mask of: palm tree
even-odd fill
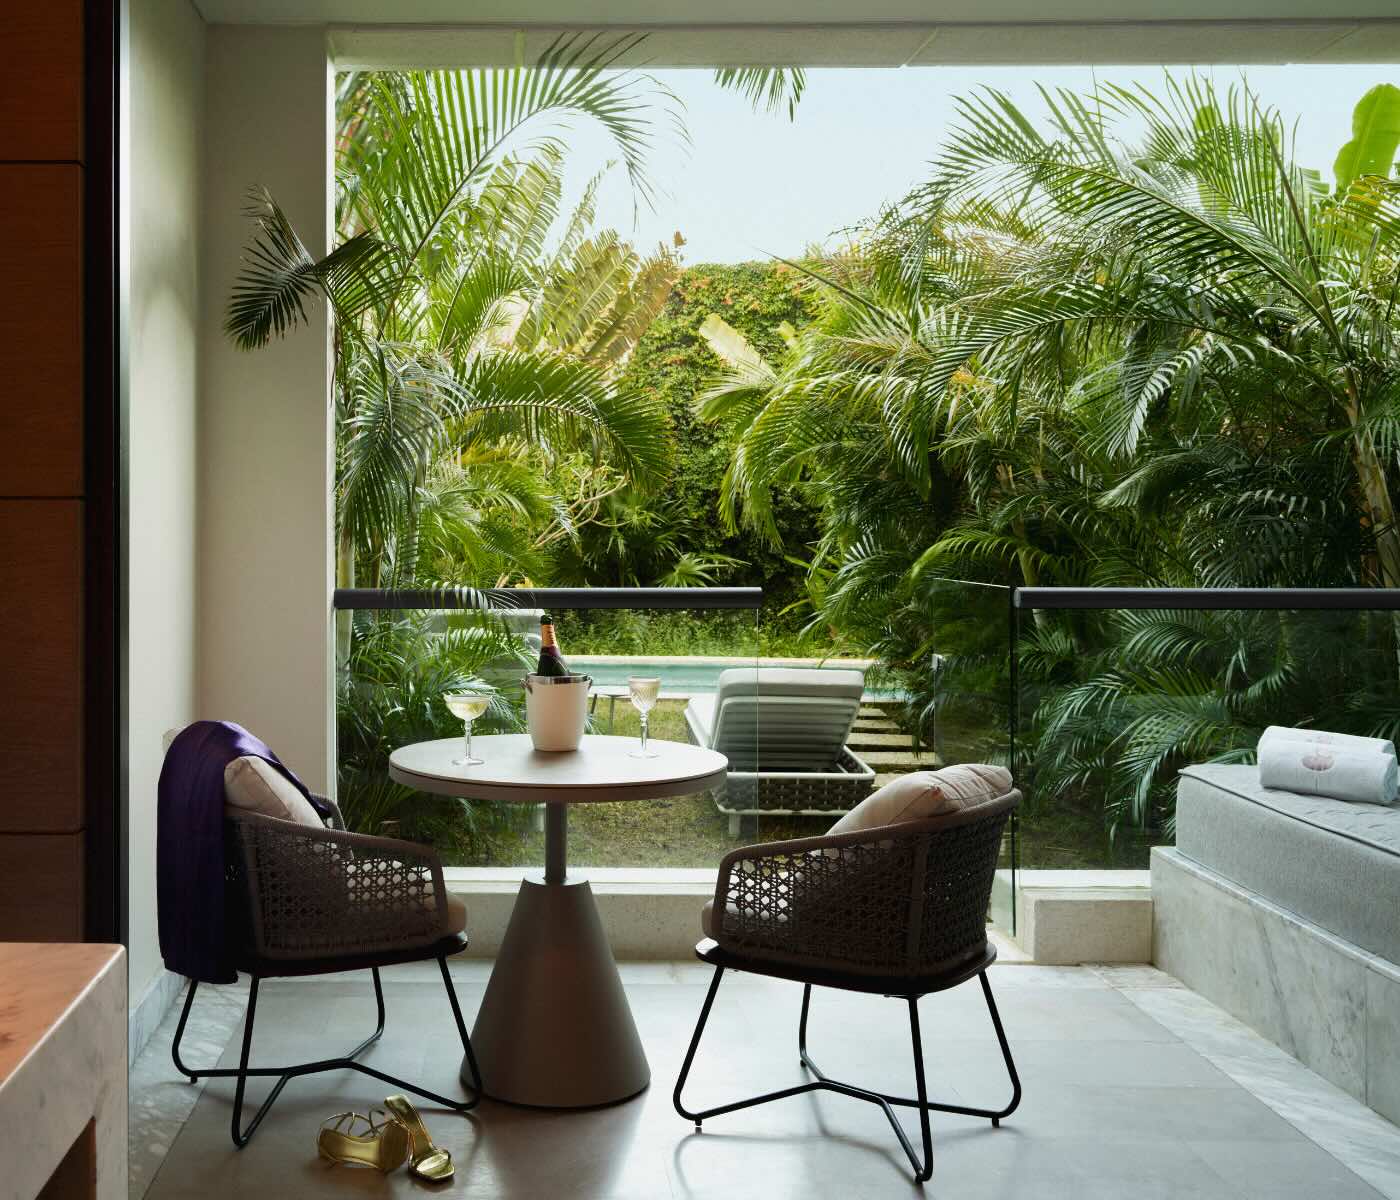
[[[749,100],[755,111],[762,108],[769,112],[776,112],[785,106],[790,121],[795,119],[796,110],[806,88],[806,73],[801,67],[722,67],[713,72],[715,81],[720,87],[738,92]]]
[[[1092,409],[1097,447],[1118,461],[1131,460],[1157,427],[1255,446],[1280,427],[1296,429],[1317,451],[1340,440],[1349,452],[1358,512],[1373,543],[1372,560],[1358,571],[1367,582],[1400,586],[1400,537],[1388,467],[1400,442],[1400,372],[1395,301],[1400,281],[1400,183],[1388,175],[1396,150],[1395,122],[1374,119],[1378,109],[1400,110],[1400,89],[1384,84],[1363,97],[1356,114],[1357,135],[1339,157],[1335,189],[1290,159],[1284,121],[1241,87],[1220,95],[1210,81],[1194,76],[1179,82],[1168,76],[1164,96],[1105,84],[1087,96],[1044,92],[1051,128],[1045,134],[1005,96],[990,92],[959,102],[960,118],[927,186],[913,197],[903,218],[934,238],[949,212],[974,200],[1033,223],[1038,235],[1012,256],[1000,284],[939,315],[936,358],[908,418],[927,430],[955,396],[958,372],[973,369],[1003,385],[1055,348],[1098,344],[1104,355],[1066,397]],[[1149,460],[1128,492],[1105,500],[1112,505],[1154,475],[1162,498],[1177,502],[1185,489],[1160,485],[1171,466]],[[1124,124],[1143,130],[1131,145],[1117,131]],[[1384,164],[1384,174],[1359,174],[1368,165]]]
[[[734,359],[708,404],[748,422],[726,482],[727,516],[772,531],[766,507],[774,485],[794,482],[822,500],[818,617],[905,669],[923,716],[970,679],[986,679],[986,650],[949,609],[973,610],[949,577],[1027,584],[1326,585],[1400,583],[1400,539],[1392,503],[1399,430],[1400,183],[1392,179],[1400,89],[1376,88],[1357,106],[1355,136],[1338,158],[1335,188],[1291,161],[1281,120],[1239,89],[1221,97],[1206,80],[1168,81],[1165,99],[1106,85],[1087,96],[1046,92],[1049,131],[996,92],[966,99],[929,183],[869,226],[844,258],[808,268],[826,312],[779,369]],[[1116,621],[1038,619],[1026,633],[1027,679],[1045,685],[1035,723],[1058,785],[1106,785],[1111,809],[1144,824],[1164,820],[1162,780],[1185,757],[1228,753],[1247,742],[1265,707],[1306,717],[1319,697],[1299,694],[1278,703],[1280,686],[1305,687],[1309,658],[1267,662],[1259,629],[1222,618],[1197,629],[1192,671],[1172,660],[1188,643],[1155,642]],[[1332,690],[1334,721],[1366,722],[1352,695]],[[966,662],[932,678],[928,653],[952,650]],[[1276,650],[1287,629],[1268,625]]]
[[[612,271],[602,280],[587,275],[599,237],[590,238],[592,191],[569,217],[555,247],[548,245],[560,214],[562,154],[551,130],[570,117],[594,120],[608,132],[639,195],[649,193],[644,161],[654,130],[639,78],[612,70],[638,39],[571,37],[559,39],[535,66],[463,72],[351,75],[340,87],[336,249],[314,261],[272,197],[258,193],[249,211],[256,225],[229,308],[228,333],[250,350],[304,322],[309,298],[324,297],[334,319],[339,583],[461,582],[436,574],[444,567],[527,575],[532,562],[499,536],[503,516],[539,517],[550,511],[549,499],[518,470],[527,454],[551,456],[579,447],[604,455],[620,470],[645,480],[664,464],[665,421],[652,404],[615,386],[610,367],[624,356],[671,261],[666,253],[644,260],[605,235],[616,253]],[[540,315],[559,303],[561,281],[591,279],[588,314],[562,335]]]

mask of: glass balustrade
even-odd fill
[[[1254,763],[1257,741],[1267,725],[1296,726],[1393,738],[1400,723],[1400,617],[1391,591],[1357,589],[1024,589],[1015,594],[1017,777],[1027,797],[1019,824],[1019,866],[1028,869],[1146,869],[1150,846],[1173,844],[1177,777],[1181,767],[1202,762]]]

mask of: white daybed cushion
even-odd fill
[[[861,670],[816,668],[740,667],[723,670],[717,678],[716,695],[720,702],[734,696],[806,696],[817,695],[861,700],[864,692],[864,676]]]
[[[688,705],[685,715],[693,737],[701,744],[726,754],[734,771],[822,771],[834,768],[857,713],[864,690],[864,675],[859,670],[800,668],[731,668],[720,673],[714,695]]]
[[[712,693],[693,697],[688,701],[685,711],[685,717],[697,744],[705,747],[709,747],[714,728],[714,719],[718,697]]]
[[[827,700],[844,701],[853,714],[864,693],[864,675],[859,670],[788,668],[731,668],[719,673],[716,692],[692,697],[686,707],[685,716],[698,743],[713,748],[717,712],[724,701],[741,697],[750,698],[758,696],[761,700],[795,697],[805,700]]]

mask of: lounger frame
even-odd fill
[[[758,771],[730,770],[724,783],[711,790],[711,798],[720,812],[729,818],[729,836],[739,836],[741,819],[747,816],[830,816],[849,810],[871,793],[875,785],[875,771],[847,746],[843,746],[832,769],[824,771],[803,771],[783,769]],[[701,727],[688,707],[685,714],[688,734],[693,744],[707,745],[707,731]]]

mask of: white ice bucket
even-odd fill
[[[591,677],[584,675],[553,677],[532,674],[525,677],[527,728],[536,751],[564,752],[577,750],[586,725],[588,698],[592,683]]]

